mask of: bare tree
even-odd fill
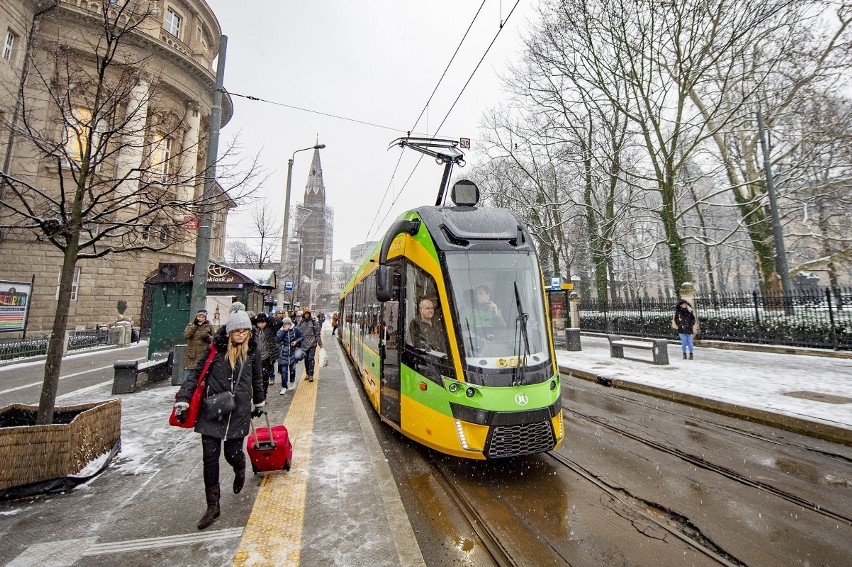
[[[251,212],[250,224],[255,234],[248,238],[257,244],[250,244],[242,239],[236,239],[226,243],[226,251],[231,262],[258,269],[262,269],[273,264],[273,258],[277,257],[276,252],[280,246],[280,242],[282,227],[273,215],[267,199],[255,204]]]
[[[38,425],[52,423],[75,267],[78,260],[102,257],[110,254],[168,250],[195,235],[184,228],[206,210],[222,215],[237,195],[228,195],[223,186],[206,202],[196,196],[206,171],[197,172],[198,145],[182,145],[177,131],[185,119],[184,110],[176,110],[159,90],[157,72],[140,53],[139,44],[147,26],[154,25],[155,2],[101,2],[97,27],[65,27],[49,37],[46,32],[34,43],[27,77],[21,83],[21,124],[15,133],[17,153],[31,152],[30,168],[14,175],[1,170],[3,196],[0,205],[0,231],[23,239],[27,235],[49,243],[62,252],[58,299],[48,351],[37,419]],[[253,177],[253,167],[230,178],[225,166],[217,182],[226,182],[234,188],[246,188]],[[45,168],[54,174],[48,177],[40,174]]]
[[[753,32],[743,36],[739,49],[726,51],[715,66],[706,69],[705,80],[691,84],[680,83],[705,121],[740,214],[740,221],[750,240],[762,287],[766,291],[777,288],[779,282],[771,222],[767,207],[767,196],[755,115],[759,109],[772,136],[773,166],[789,171],[800,170],[808,162],[792,163],[806,154],[798,150],[801,143],[809,143],[802,135],[795,117],[815,92],[830,93],[837,88],[851,65],[852,12],[847,2],[828,1],[798,2],[772,0],[756,2],[738,2],[725,6],[725,10],[753,14]],[[785,191],[784,183],[778,183],[779,192]],[[799,184],[788,175],[792,187]]]

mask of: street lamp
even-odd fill
[[[284,297],[285,275],[288,248],[287,243],[289,224],[289,215],[292,171],[295,154],[302,151],[324,149],[326,144],[316,144],[316,145],[294,151],[291,157],[288,161],[288,169],[286,185],[284,217],[281,246],[281,252],[279,268],[280,282],[277,303],[279,307],[283,307],[284,303]]]

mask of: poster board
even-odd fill
[[[32,295],[32,283],[26,282],[0,281],[0,332],[20,331],[24,331],[26,327],[28,312]]]

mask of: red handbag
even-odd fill
[[[214,346],[211,343],[210,352],[200,373],[188,407],[183,414],[183,422],[177,418],[174,406],[169,419],[169,425],[184,428],[193,428],[196,424],[199,413],[203,403],[203,399],[206,382],[206,375],[217,352]]]

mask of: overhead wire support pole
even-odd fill
[[[213,217],[212,204],[216,180],[216,165],[218,158],[218,148],[222,109],[222,95],[224,88],[224,74],[227,45],[227,36],[222,35],[220,41],[217,65],[216,86],[214,91],[210,117],[210,125],[201,208],[202,212],[197,234],[195,267],[193,275],[190,311],[190,318],[206,306],[207,278],[210,255],[210,243]]]
[[[783,235],[777,204],[771,167],[770,155],[761,112],[757,110],[757,120],[761,146],[763,155],[767,194],[769,199],[776,255],[776,270],[780,277],[785,308],[785,313],[792,314],[793,310],[791,300],[792,287],[790,281]]]
[[[295,150],[288,161],[288,167],[285,194],[285,203],[281,245],[281,250],[278,274],[280,280],[277,298],[277,306],[283,308],[285,297],[285,290],[286,280],[285,276],[286,266],[288,259],[288,241],[290,206],[291,188],[292,170],[296,153],[312,149],[317,150],[326,148],[325,144],[316,144],[313,146]],[[292,310],[293,305],[289,306]]]

